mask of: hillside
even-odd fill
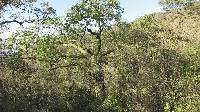
[[[117,1],[108,0],[96,1],[91,0],[83,1],[73,6],[64,19],[59,17],[39,22],[32,27],[17,31],[1,45],[1,49],[6,49],[13,54],[6,56],[0,58],[0,109],[6,112],[199,112],[200,108],[200,45],[200,5],[189,6],[181,9],[172,10],[161,13],[156,13],[144,16],[136,20],[131,23],[121,22],[120,18],[123,10]]]
[[[174,10],[163,13],[153,14],[145,16],[136,21],[132,23],[133,28],[135,29],[139,29],[143,31],[148,31],[148,33],[151,33],[156,35],[156,38],[159,38],[162,44],[160,45],[167,47],[173,47],[176,49],[183,49],[191,45],[198,45],[200,42],[200,9],[199,5],[195,5],[197,6],[192,6],[181,9]]]

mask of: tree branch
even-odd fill
[[[21,25],[25,23],[32,23],[36,21],[37,20],[26,20],[22,21],[14,20],[9,20],[11,21],[6,21],[0,22],[0,26],[1,25],[12,23],[19,23],[17,24]]]
[[[100,26],[100,30],[98,34],[97,32],[96,38],[98,39],[98,45],[97,54],[95,55],[99,55],[100,51],[101,53],[102,42],[101,35],[103,30]]]
[[[87,31],[93,35],[98,35],[98,33],[94,32],[90,29],[87,28]]]

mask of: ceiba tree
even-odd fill
[[[91,57],[89,58],[92,58],[90,63],[96,68],[92,68],[94,75],[92,75],[96,81],[96,82],[99,87],[101,96],[103,101],[105,99],[107,94],[107,90],[105,81],[105,77],[102,68],[102,64],[101,60],[102,56],[111,52],[113,50],[109,50],[104,52],[102,50],[102,37],[103,39],[102,33],[109,28],[110,28],[113,23],[120,21],[121,17],[121,15],[123,12],[123,8],[120,7],[120,4],[118,0],[80,0],[80,2],[75,5],[70,9],[69,13],[67,13],[66,20],[65,28],[69,31],[71,31],[68,29],[75,29],[73,30],[81,29],[82,33],[83,31],[85,35],[85,32],[88,32],[93,37],[97,40],[95,45],[96,45],[93,50],[87,49],[87,50]]]

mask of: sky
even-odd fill
[[[160,12],[162,11],[162,7],[158,4],[159,0],[119,0],[121,4],[121,5],[124,9],[124,12],[122,16],[122,20],[125,21],[131,22],[140,17],[146,15],[144,14],[148,14],[156,12]],[[50,5],[54,7],[54,8],[57,12],[58,16],[64,16],[67,12],[67,10],[69,10],[71,6],[76,4],[79,0],[41,0],[44,1],[49,2]],[[5,38],[11,35],[11,32],[6,32],[0,35],[1,38]],[[15,26],[14,29],[16,29]]]
[[[121,5],[124,9],[123,18],[123,20],[131,22],[132,21],[146,14],[149,14],[154,12],[158,12],[162,11],[162,7],[158,4],[159,0],[119,0],[121,4]],[[73,5],[77,3],[78,0],[46,0],[44,1],[49,1],[50,4],[57,10],[57,14],[62,16],[63,15],[64,15],[69,8]]]

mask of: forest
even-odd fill
[[[200,0],[160,0],[158,4],[163,7],[163,12],[148,14],[141,17],[131,22],[122,21],[122,16],[124,9],[121,5],[119,0],[80,0],[67,11],[63,17],[57,15],[55,9],[47,2],[39,3],[39,0],[0,0],[0,33],[13,32],[8,38],[0,38],[0,112],[200,112]],[[14,24],[20,26],[14,32],[10,30]]]

